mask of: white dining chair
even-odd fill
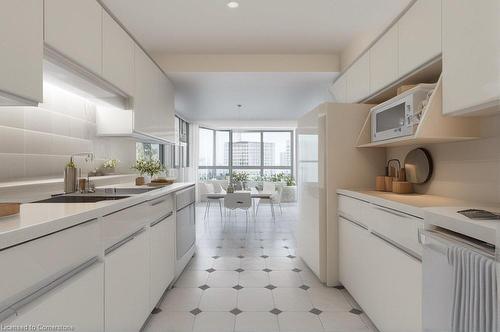
[[[264,202],[264,203],[269,202],[273,219],[274,221],[275,219],[275,212],[274,208],[275,204],[278,204],[280,208],[281,216],[282,214],[281,198],[282,194],[282,186],[276,186],[276,184],[272,182],[264,182],[263,184],[263,188],[262,193],[266,194],[270,194],[270,198],[260,198],[256,208],[256,215],[258,212],[260,204]]]
[[[226,193],[224,200],[224,205],[226,209],[233,211],[239,209],[244,210],[246,215],[246,231],[248,231],[249,211],[252,206],[251,192],[239,192],[237,193]]]
[[[211,183],[204,183],[205,191],[204,196],[207,201],[206,206],[204,217],[205,221],[209,215],[210,210],[212,201],[213,202],[218,202],[220,211],[221,219],[221,221],[223,216],[222,209],[222,203],[220,198],[211,198],[207,195],[211,194],[215,194],[215,188],[213,184]]]

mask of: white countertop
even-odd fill
[[[107,201],[103,201],[95,203],[40,203],[22,204],[19,214],[11,216],[0,218],[0,250],[32,239],[46,235],[113,212],[125,208],[151,200],[156,198],[194,185],[194,183],[176,183],[145,193],[118,200]],[[140,187],[128,182],[127,184],[111,185],[105,187],[136,188]]]
[[[497,226],[500,226],[500,221],[488,220],[472,220],[456,212],[460,210],[475,208],[483,209],[494,212],[500,212],[500,204],[493,204],[464,201],[446,197],[432,195],[418,194],[411,194],[405,195],[386,192],[382,192],[371,190],[341,189],[336,192],[343,195],[348,196],[379,205],[404,212],[424,219],[426,227],[438,226],[471,237],[493,244],[496,244],[496,234]]]

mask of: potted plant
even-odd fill
[[[296,186],[296,182],[293,176],[291,175],[284,175],[283,179],[285,186],[283,187],[282,196],[282,201],[285,202],[295,202],[296,200],[296,193],[297,191]]]
[[[107,174],[111,174],[115,173],[116,168],[117,164],[118,166],[119,160],[115,159],[110,159],[104,162],[102,167],[103,169],[103,173]]]
[[[246,187],[247,182],[249,178],[249,174],[245,172],[233,172],[232,175],[232,182],[240,185],[242,189],[245,189]]]
[[[155,176],[165,171],[165,167],[157,160],[150,160],[138,159],[135,164],[132,168],[139,172],[140,177],[136,178],[136,185],[142,185],[146,184],[146,180],[144,175],[148,175],[151,179]]]

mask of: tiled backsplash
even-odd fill
[[[82,168],[84,172],[99,167],[106,159],[113,158],[121,160],[117,171],[124,173],[130,173],[130,167],[135,159],[135,141],[123,138],[104,138],[96,137],[96,105],[81,97],[52,85],[44,83],[44,103],[37,107],[0,107],[0,182],[14,181],[22,179],[35,179],[57,177],[62,177],[64,167],[72,153],[91,151],[95,153],[96,159],[92,165],[86,164],[83,158],[76,159],[78,166]]]

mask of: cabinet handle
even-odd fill
[[[167,201],[168,199],[169,198],[166,198],[159,200],[151,203],[150,205],[153,206],[155,206],[163,203]]]
[[[150,225],[150,227],[153,227],[159,224],[167,219],[171,216],[173,215],[173,211],[171,211],[171,212],[157,220],[157,221],[152,222]]]
[[[412,258],[420,262],[422,262],[422,258],[417,254],[410,250],[402,246],[388,238],[376,232],[372,231],[371,234],[396,249],[397,249]]]
[[[138,231],[130,235],[122,240],[111,246],[107,249],[105,251],[105,255],[107,255],[111,253],[134,239],[139,235],[144,232],[145,232],[145,228],[143,228]]]
[[[177,210],[177,212],[178,212],[187,208],[195,204],[194,202],[189,204],[188,204]]]
[[[345,220],[363,229],[368,230],[368,227],[365,225],[361,223],[347,218],[343,216],[339,216],[340,218]]]
[[[386,208],[378,205],[372,204],[374,207],[374,208],[390,214],[394,215],[408,219],[413,219],[418,218],[411,215],[401,212],[396,211],[392,209]],[[420,218],[419,218],[417,219],[422,219]]]
[[[16,301],[11,305],[0,313],[0,322],[15,314],[21,309],[26,306],[45,295],[54,289],[88,268],[95,264],[98,260],[98,256],[96,256],[78,266],[67,273],[57,278],[51,282],[45,285],[28,295],[23,297]]]
[[[103,215],[103,218],[120,212],[137,206],[142,204],[144,202],[141,202],[136,204],[117,210],[107,214]]]

